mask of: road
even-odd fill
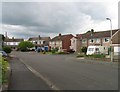
[[[31,72],[36,76],[38,81],[42,79],[46,84],[46,85],[50,86],[50,85],[54,88],[52,89],[65,90],[117,90],[118,88],[118,70],[117,65],[109,63],[105,64],[95,63],[89,63],[89,59],[88,62],[82,62],[88,60],[80,59],[76,59],[74,55],[46,55],[33,52],[12,52],[12,55],[15,57],[19,58],[20,60],[19,62],[23,63],[26,65],[30,72]],[[23,67],[19,67],[19,70],[23,69],[21,68]],[[38,78],[39,76],[39,80]],[[30,83],[29,81],[28,83]],[[13,80],[14,82],[14,79]],[[13,86],[14,88],[14,85]]]

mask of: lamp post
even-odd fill
[[[111,28],[110,34],[111,38],[110,39],[110,43],[111,53],[110,51],[111,59],[111,63],[113,59],[112,46],[112,22],[110,18],[105,18],[110,21],[110,30]]]

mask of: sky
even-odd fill
[[[94,31],[105,31],[110,29],[110,21],[105,19],[108,17],[112,20],[112,29],[117,29],[118,27],[118,0],[117,0],[113,2],[113,0],[109,0],[109,2],[104,0],[104,2],[98,1],[85,0],[84,2],[77,0],[72,1],[72,0],[68,2],[67,0],[61,2],[53,0],[55,1],[50,2],[47,0],[44,1],[40,0],[39,2],[37,1],[30,0],[26,0],[26,2],[20,1],[21,2],[16,2],[13,0],[5,0],[0,3],[1,9],[1,13],[0,18],[1,16],[2,21],[0,21],[0,28],[1,26],[0,32],[1,34],[5,34],[7,31],[7,35],[10,37],[20,38],[24,38],[26,39],[30,37],[37,37],[38,35],[43,36],[49,36],[52,38],[60,33],[63,34],[74,34],[72,35],[84,33],[92,29],[94,29]]]

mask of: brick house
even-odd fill
[[[72,34],[68,34],[64,35],[59,34],[59,35],[50,40],[49,45],[51,49],[56,48],[58,48],[58,52],[59,51],[69,50],[70,49],[71,41],[70,39],[74,36]]]
[[[8,46],[12,48],[13,49],[17,49],[18,44],[23,41],[25,40],[21,38],[17,38],[11,37],[13,38],[5,38],[4,43],[5,46]]]
[[[110,44],[110,30],[106,30],[108,31],[98,31],[100,32],[89,31],[83,34],[76,34],[76,37],[74,37],[76,40],[75,41],[77,42],[74,42],[75,43],[77,44],[75,45],[73,45],[70,47],[75,48],[77,49],[75,51],[79,52],[82,47],[87,47],[91,45],[96,46],[108,46],[109,48]],[[112,30],[112,34],[116,33],[118,30],[119,29],[114,29],[116,30]],[[71,44],[73,44],[73,42],[73,38],[71,40]],[[74,47],[75,46],[77,47]]]

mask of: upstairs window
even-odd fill
[[[86,39],[84,39],[83,38],[82,43],[86,43]]]
[[[100,43],[100,39],[96,39],[96,43]]]
[[[89,41],[90,43],[94,43],[94,39],[90,39]]]
[[[104,42],[109,42],[109,38],[104,38]]]

